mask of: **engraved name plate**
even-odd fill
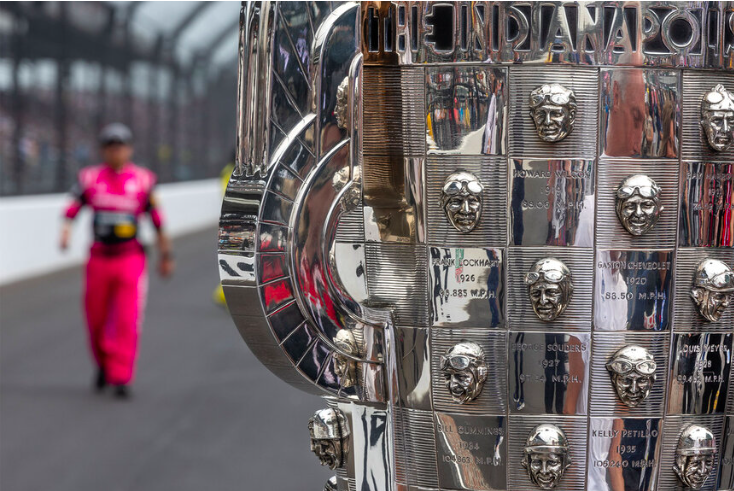
[[[491,490],[506,489],[506,440],[506,416],[471,416],[436,412],[435,416],[436,420],[435,433],[438,456],[438,469],[439,485],[443,488],[469,490]]]
[[[498,327],[504,323],[503,307],[504,303],[504,292],[503,253],[501,249],[447,248],[431,247],[430,252],[430,266],[429,270],[432,314],[432,326],[474,327]]]
[[[716,333],[674,334],[668,409],[668,414],[700,414],[723,413],[726,405],[731,367],[732,334]]]
[[[581,415],[587,414],[588,370],[590,355],[590,335],[586,333],[571,334],[563,333],[531,332],[511,332],[508,357],[509,365],[510,408],[512,413]]]
[[[594,228],[594,173],[593,160],[514,160],[511,174],[511,236],[513,245],[548,245],[592,247]]]
[[[632,418],[590,418],[587,490],[608,491],[624,490],[647,491],[655,489],[660,442],[661,419],[657,418],[636,419]]]
[[[602,250],[597,253],[596,270],[595,307],[595,328],[599,330],[650,330],[659,331],[669,329],[672,294],[673,262],[673,251],[640,251]]]
[[[734,165],[727,164],[700,163],[683,163],[681,174],[680,224],[679,245],[697,247],[734,247],[734,216],[732,212],[733,197]]]

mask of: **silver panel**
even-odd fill
[[[431,329],[432,372],[431,376],[433,393],[434,409],[464,414],[504,414],[507,403],[506,354],[507,332],[489,332],[485,329]],[[446,353],[454,344],[465,340],[474,342],[480,346],[485,354],[488,376],[481,394],[475,400],[459,405],[452,400],[451,395],[444,381],[444,377],[440,369],[441,355]]]
[[[597,243],[599,247],[663,249],[676,247],[676,234],[678,214],[678,171],[676,163],[647,161],[635,162],[602,159],[599,163],[599,174],[597,200],[597,221],[596,225]],[[616,211],[616,192],[623,180],[629,176],[639,174],[646,175],[653,179],[661,189],[660,200],[663,208],[657,223],[646,233],[639,236],[631,235],[621,224]]]
[[[724,416],[700,416],[696,417],[668,416],[665,420],[662,437],[662,450],[660,458],[660,468],[658,489],[665,490],[676,490],[691,489],[680,482],[673,469],[679,437],[685,427],[690,424],[696,424],[704,426],[712,431],[716,439],[717,447],[721,453],[722,436],[724,429]],[[718,469],[718,457],[708,478],[700,489],[704,491],[713,491],[726,489],[717,485],[719,467]]]
[[[594,332],[592,342],[594,346],[591,365],[591,394],[590,399],[592,403],[590,410],[592,416],[617,415],[624,417],[640,417],[663,414],[664,410],[668,373],[668,360],[670,345],[670,333],[656,333],[652,334],[628,332],[620,333],[606,333]],[[606,365],[616,351],[628,345],[634,345],[644,347],[653,355],[657,368],[655,372],[656,377],[649,394],[637,407],[630,407],[623,403],[618,396]]]
[[[507,70],[480,66],[463,66],[426,68],[426,121],[427,153],[445,153],[465,155],[506,155],[507,83]]]
[[[509,469],[509,476],[508,489],[514,491],[537,491],[538,487],[531,482],[527,472],[523,467],[522,462],[525,456],[526,440],[532,429],[541,424],[552,424],[562,429],[568,439],[568,454],[571,460],[571,465],[564,473],[558,485],[552,489],[559,491],[581,491],[585,490],[587,455],[586,449],[587,443],[588,422],[586,417],[534,416],[526,416],[512,415],[509,419],[508,455]]]
[[[594,236],[595,194],[595,183],[594,162],[590,160],[521,160],[513,159],[510,174],[510,223],[511,245],[544,245],[593,247]]]
[[[510,156],[514,158],[523,158],[592,159],[596,157],[599,81],[597,70],[579,68],[571,72],[560,67],[519,67],[513,66],[510,70],[510,77],[513,81],[510,93],[510,119],[509,124],[510,146]],[[551,143],[542,141],[538,136],[530,113],[529,102],[530,93],[539,86],[550,82],[560,84],[575,92],[578,107],[574,129],[563,141]]]
[[[398,483],[408,483],[429,488],[438,488],[438,474],[436,457],[437,453],[434,432],[434,421],[432,412],[407,409],[395,409],[394,414],[395,433],[396,437],[394,446],[395,452],[396,478]]]
[[[507,242],[507,163],[505,158],[490,157],[443,156],[432,155],[426,158],[426,208],[428,236],[428,244],[440,246],[445,245],[458,247],[463,246],[486,247],[505,247]],[[470,234],[463,234],[456,230],[449,222],[442,209],[440,201],[442,188],[447,177],[458,170],[466,171],[476,175],[484,186],[482,214],[479,223]]]
[[[400,407],[425,410],[430,411],[432,407],[431,396],[431,354],[428,329],[422,328],[396,328],[396,353],[398,393],[398,403]]]
[[[681,184],[679,245],[683,247],[734,247],[734,213],[732,209],[734,205],[734,169],[734,157],[726,164],[700,163],[683,163],[681,167]]]
[[[435,412],[439,483],[442,488],[484,491],[506,489],[507,457],[507,418],[503,416],[481,416]]]
[[[510,333],[508,357],[509,369],[508,377],[510,413],[538,414],[586,415],[588,411],[589,365],[591,354],[591,337],[589,333],[568,334],[564,333],[514,332]]]
[[[673,268],[673,251],[598,250],[596,261],[596,282],[594,306],[595,314],[593,327],[597,330],[633,330],[662,331],[670,329],[671,316]]]
[[[631,489],[638,491],[650,491],[656,489],[658,473],[658,464],[661,454],[662,418],[604,418],[592,417],[589,424],[588,463],[587,489],[598,491],[613,491]]]
[[[428,280],[425,267],[427,263],[426,248],[422,246],[392,244],[366,243],[365,250],[369,299],[371,304],[377,306],[389,306],[395,311],[395,325],[405,327],[427,327],[429,318],[427,294]]]
[[[673,335],[673,358],[671,362],[670,387],[668,397],[668,414],[709,414],[725,412],[732,368],[732,340],[734,334],[700,333],[694,334],[678,333]]]
[[[673,71],[631,68],[606,68],[601,70],[601,110],[600,143],[601,157],[647,159],[678,158],[680,114],[680,72]]]
[[[675,277],[674,322],[674,331],[722,331],[731,330],[734,325],[734,305],[730,305],[724,312],[719,322],[710,322],[700,315],[691,294],[695,269],[702,260],[706,258],[718,259],[734,267],[734,249],[695,248],[679,248],[677,254]]]
[[[514,329],[530,329],[587,330],[591,328],[592,308],[591,302],[586,299],[592,298],[593,282],[593,249],[557,247],[510,247],[508,255],[508,325]],[[550,323],[541,321],[534,312],[528,294],[528,288],[524,279],[525,275],[536,261],[545,257],[553,257],[565,263],[571,271],[574,289],[569,305],[563,314]]]
[[[430,255],[429,271],[431,304],[431,322],[433,327],[500,327],[504,325],[504,251],[499,249],[440,248],[431,247],[429,251]]]

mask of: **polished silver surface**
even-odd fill
[[[589,369],[591,349],[590,334],[586,333],[571,334],[555,332],[514,332],[510,332],[510,340],[508,356],[509,370],[510,413],[527,414],[549,414],[582,415],[588,414]]]
[[[734,263],[734,154],[731,93],[734,89],[734,2],[370,2],[254,2],[243,5],[238,113],[238,160],[224,197],[218,246],[218,265],[230,311],[242,336],[259,359],[288,383],[324,396],[339,422],[341,457],[333,437],[313,445],[329,465],[339,464],[329,485],[339,491],[374,490],[401,491],[516,490],[607,491],[730,490],[734,488],[734,392],[732,278]],[[696,426],[716,446],[712,456],[684,432]]]

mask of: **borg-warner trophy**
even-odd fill
[[[226,191],[221,214],[218,261],[228,306],[243,338],[262,363],[290,384],[325,397],[324,408],[304,423],[303,444],[336,473],[324,486],[332,490],[541,490],[646,491],[734,489],[734,381],[732,360],[734,271],[734,2],[248,2],[243,5],[241,21],[237,164]]]

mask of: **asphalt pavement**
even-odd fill
[[[217,490],[320,491],[332,472],[321,466],[309,449],[307,420],[323,402],[283,383],[260,364],[245,345],[226,311],[212,302],[211,295],[217,283],[216,231],[212,229],[175,240],[177,271],[171,280],[162,280],[151,271],[148,304],[140,343],[137,374],[130,401],[115,400],[110,394],[94,394],[91,389],[93,365],[87,351],[80,296],[82,268],[76,268],[0,288],[0,488],[4,491],[80,491]]]

